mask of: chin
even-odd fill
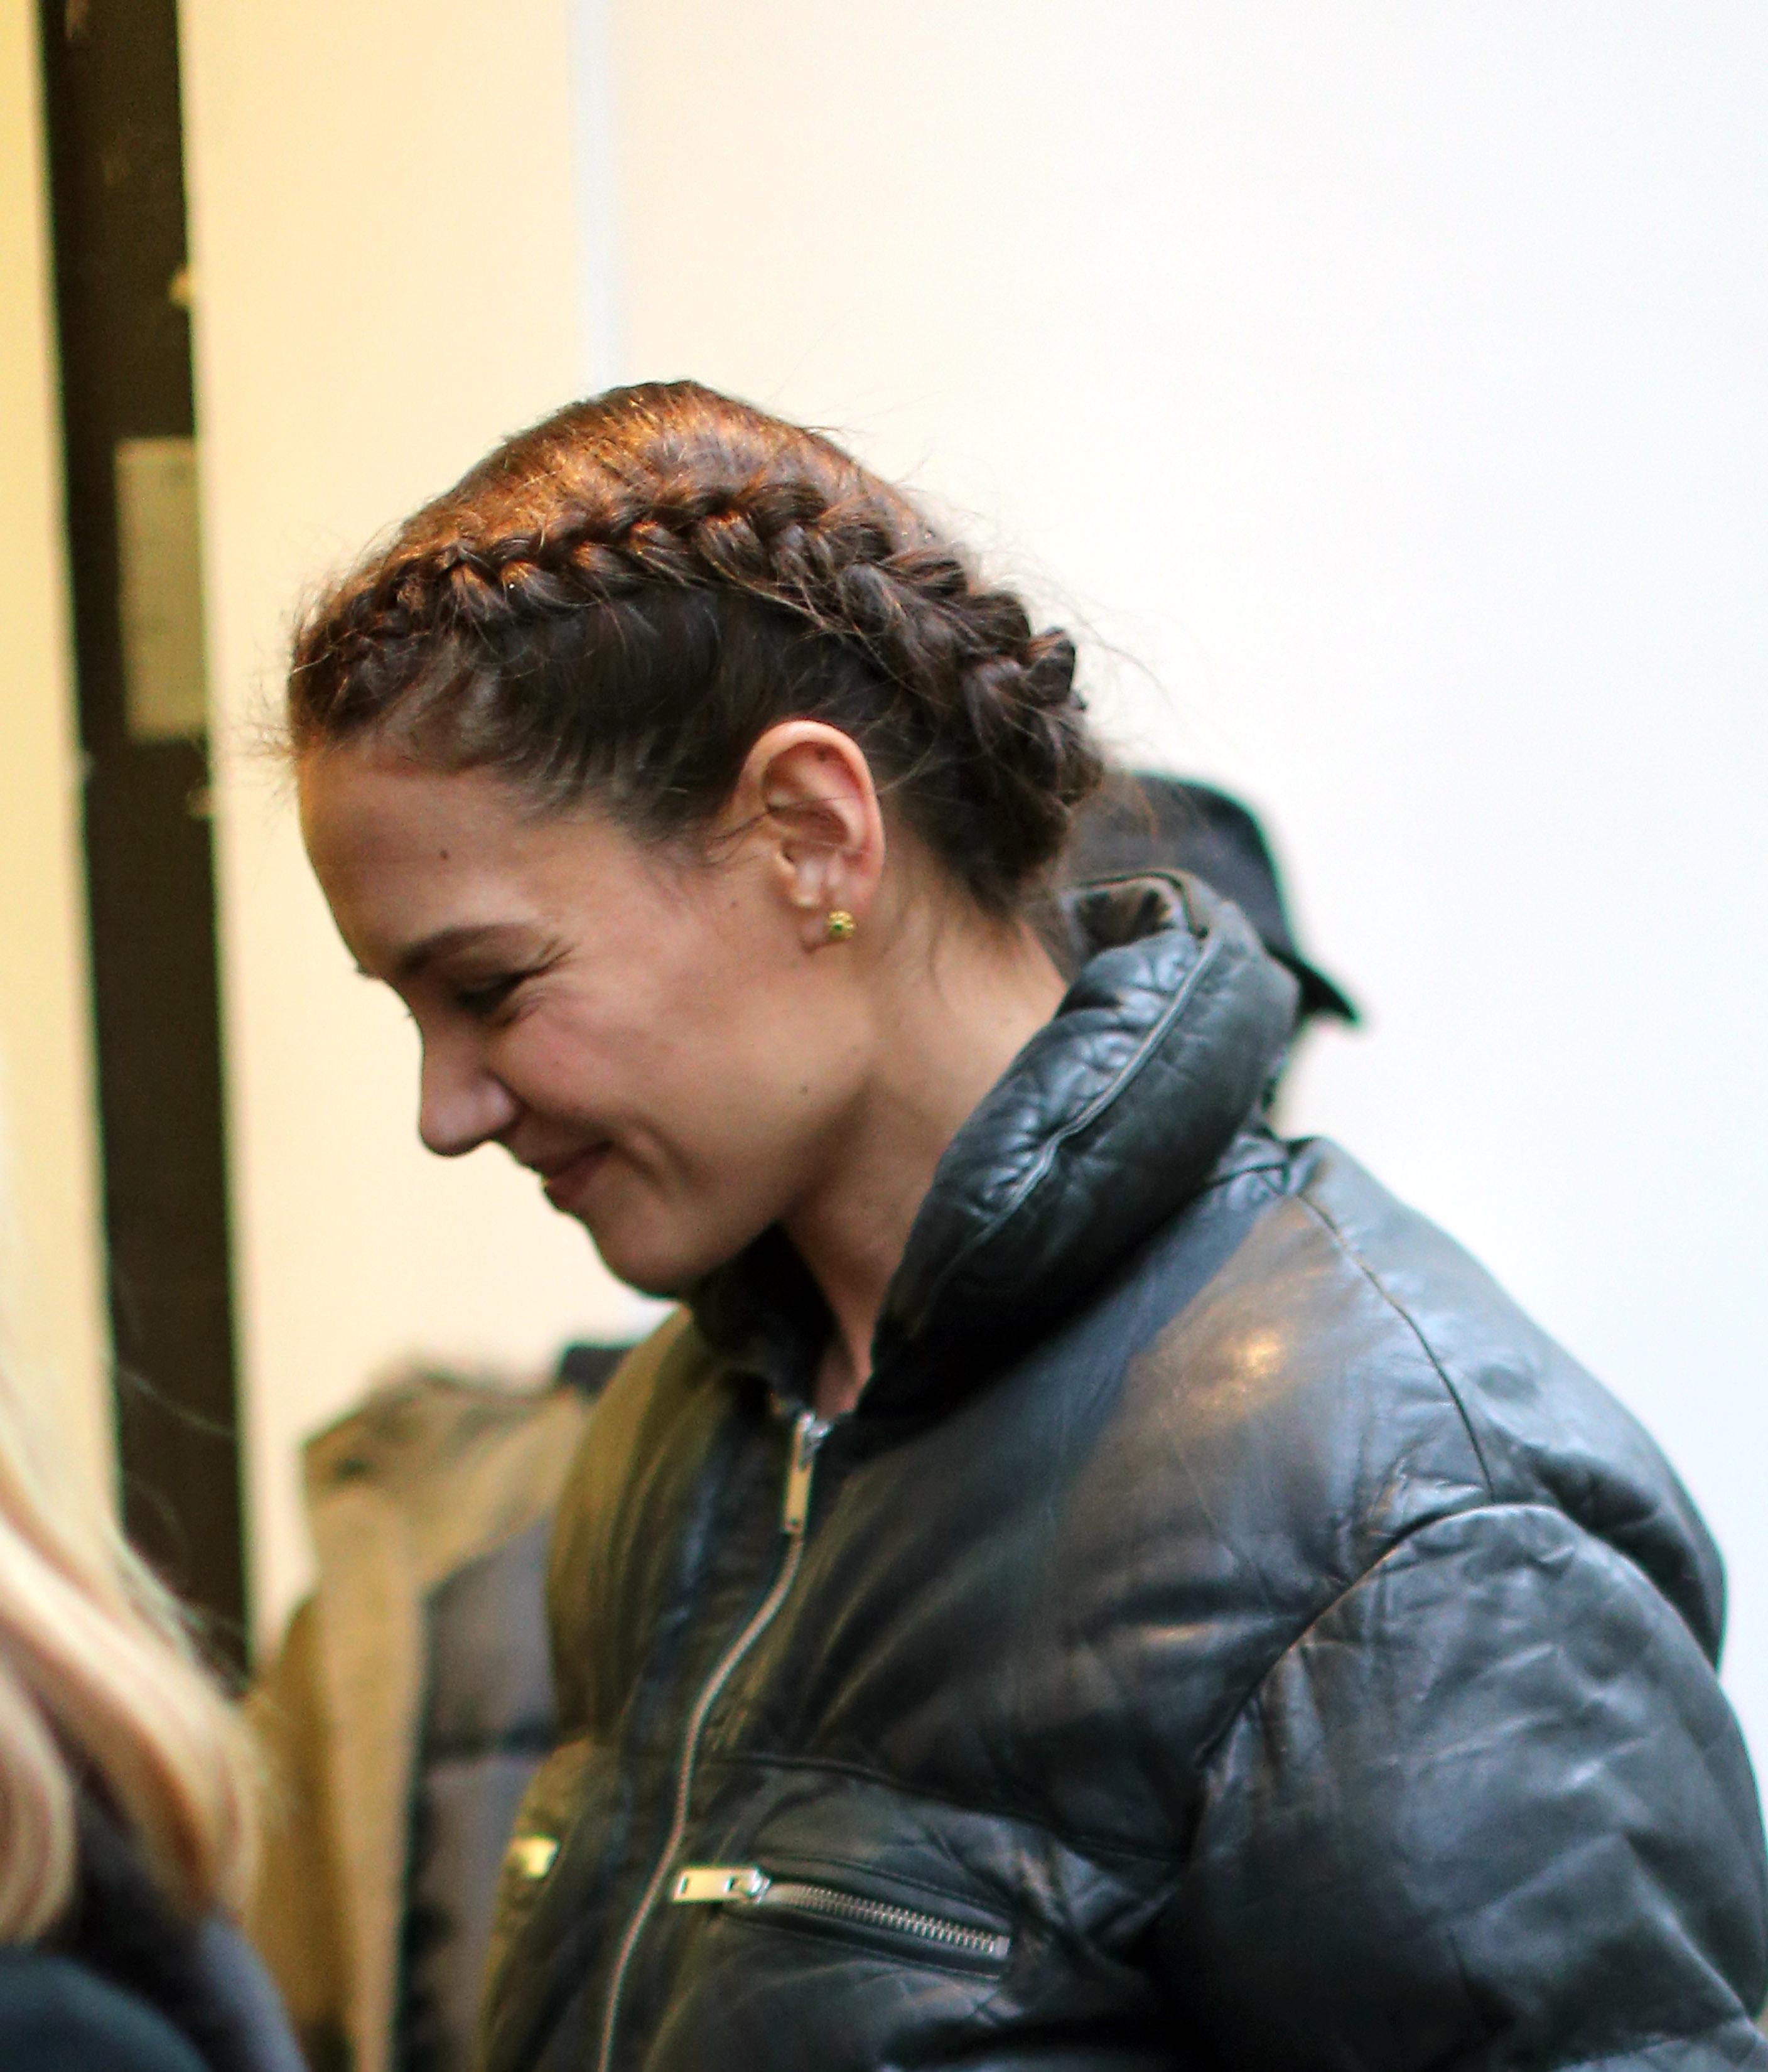
[[[703,1234],[642,1227],[639,1220],[613,1217],[581,1218],[604,1264],[616,1278],[642,1294],[663,1300],[681,1300],[709,1273],[732,1257],[749,1241],[750,1232],[725,1245],[707,1241]]]

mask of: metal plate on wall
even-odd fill
[[[120,610],[127,727],[131,739],[142,742],[200,737],[206,731],[208,714],[195,442],[187,436],[121,439],[115,447]]]

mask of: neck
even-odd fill
[[[822,1178],[784,1220],[784,1230],[823,1291],[836,1326],[817,1376],[814,1407],[826,1419],[851,1409],[870,1378],[872,1341],[890,1281],[903,1253],[911,1226],[947,1145],[1025,1044],[1052,1017],[1065,991],[1064,981],[1030,928],[972,922],[941,928],[931,944],[895,960],[899,983],[882,986],[876,1025],[875,1064]]]

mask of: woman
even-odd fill
[[[870,2066],[1709,2066],[1768,2063],[1749,2017],[1765,1986],[1764,1856],[1749,1766],[1713,1674],[1722,1610],[1718,1560],[1684,1492],[1645,1436],[1455,1248],[1329,1145],[1278,1142],[1260,1119],[1291,1031],[1296,989],[1234,908],[1183,877],[1098,888],[1052,923],[1038,890],[1100,768],[1061,636],[1038,633],[904,501],[825,441],[689,384],[615,392],[508,442],[315,605],[297,641],[289,711],[308,850],[347,947],[413,1013],[423,1043],[421,1134],[442,1156],[500,1143],[630,1281],[685,1305],[610,1383],[570,1481],[555,1539],[552,1613],[565,1742],[535,1782],[509,1855],[485,2044],[492,2070]],[[1045,946],[1072,939],[1071,979]]]
[[[195,1665],[168,1600],[108,1527],[39,1475],[10,1400],[0,1393],[0,2066],[38,2072],[296,2072],[300,2062],[267,1980],[226,1917],[244,1897],[255,1786],[237,1721]]]

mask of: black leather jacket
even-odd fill
[[[594,1416],[555,1539],[552,1608],[565,1742],[536,1781],[508,1861],[486,2042],[491,2072],[837,2072],[837,2068],[1356,2068],[1768,2066],[1750,2020],[1767,1976],[1762,1835],[1747,1756],[1713,1673],[1723,1610],[1719,1560],[1684,1490],[1643,1432],[1452,1244],[1326,1144],[1278,1142],[1256,1120],[1291,1026],[1291,986],[1232,909],[1197,884],[1093,894],[1088,925],[1105,946],[946,1153],[892,1288],[863,1402],[824,1434],[801,1406],[827,1315],[778,1239],[763,1240],[627,1363]]]

